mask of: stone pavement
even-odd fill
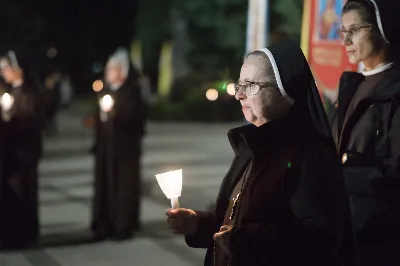
[[[123,266],[127,265],[148,266],[162,266],[202,265],[205,251],[188,248],[181,237],[172,235],[166,226],[164,212],[169,206],[169,202],[163,195],[156,182],[154,175],[167,170],[183,169],[183,193],[180,199],[181,206],[197,209],[204,209],[215,199],[220,183],[228,168],[233,154],[226,136],[228,129],[240,125],[240,122],[227,124],[193,124],[149,123],[147,136],[144,141],[143,172],[143,187],[142,214],[143,230],[132,240],[121,242],[110,241],[91,243],[89,228],[93,177],[92,176],[93,159],[89,151],[92,140],[92,131],[84,128],[80,117],[64,111],[59,117],[60,132],[59,136],[45,139],[45,156],[40,167],[41,178],[40,182],[41,243],[39,248],[30,250],[0,253],[0,266]]]

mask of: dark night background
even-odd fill
[[[177,57],[181,62],[174,66],[174,80],[171,94],[194,87],[201,82],[225,79],[235,79],[238,75],[245,48],[248,0],[133,0],[51,0],[2,0],[0,11],[0,22],[2,26],[2,37],[0,43],[0,55],[11,49],[22,51],[31,59],[33,69],[42,77],[51,70],[60,70],[70,75],[76,94],[90,93],[93,81],[102,75],[102,68],[109,55],[118,47],[124,46],[129,49],[133,39],[141,40],[143,73],[150,78],[152,92],[156,91],[159,66],[159,55],[163,41],[172,41],[174,48],[174,61]],[[280,36],[288,36],[299,38],[302,4],[302,0],[270,0],[270,40]],[[53,47],[57,49],[57,56],[52,59],[47,56],[48,50]],[[99,66],[97,73],[93,70],[94,65]]]
[[[0,9],[0,23],[2,27],[2,36],[0,44],[0,54],[10,49],[23,50],[24,55],[33,60],[36,72],[41,75],[52,68],[58,68],[69,73],[78,90],[82,92],[82,87],[90,86],[94,78],[92,68],[95,62],[104,63],[108,56],[117,46],[129,46],[130,42],[135,34],[135,20],[138,3],[133,0],[85,0],[81,1],[59,0],[3,0]],[[58,51],[57,57],[53,59],[47,58],[47,50],[54,46]]]

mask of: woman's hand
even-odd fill
[[[196,233],[198,218],[198,217],[195,211],[189,209],[179,208],[177,209],[168,209],[165,213],[167,217],[167,220],[169,227],[172,231],[172,233],[176,234],[187,235],[191,235]]]
[[[228,256],[232,256],[232,254],[229,247],[230,239],[231,234],[233,226],[231,225],[223,225],[218,233],[215,233],[213,238],[215,242],[219,244],[219,245],[224,251]]]

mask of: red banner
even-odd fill
[[[341,74],[345,71],[357,71],[357,65],[351,64],[349,62],[344,48],[341,44],[341,40],[338,31],[341,26],[341,10],[344,4],[348,0],[310,0],[311,13],[309,11],[310,19],[309,27],[308,61],[312,69],[319,88],[322,94],[328,97],[332,100],[336,97],[338,84]]]

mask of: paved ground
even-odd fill
[[[48,138],[45,144],[45,157],[40,167],[41,177],[40,183],[42,245],[39,249],[14,252],[0,252],[0,266],[124,266],[128,265],[143,266],[159,266],[202,265],[204,255],[204,251],[187,248],[181,237],[174,236],[169,233],[164,220],[164,210],[169,207],[169,202],[163,195],[156,182],[154,175],[167,170],[183,168],[183,194],[180,200],[181,207],[204,209],[214,200],[221,181],[228,168],[233,155],[226,136],[227,130],[240,124],[190,124],[150,123],[144,146],[143,169],[144,193],[142,205],[142,219],[144,226],[143,231],[133,240],[119,243],[111,242],[90,243],[88,231],[92,190],[92,158],[88,151],[92,141],[91,131],[83,127],[79,116],[64,112],[59,119],[61,133],[58,137]]]

